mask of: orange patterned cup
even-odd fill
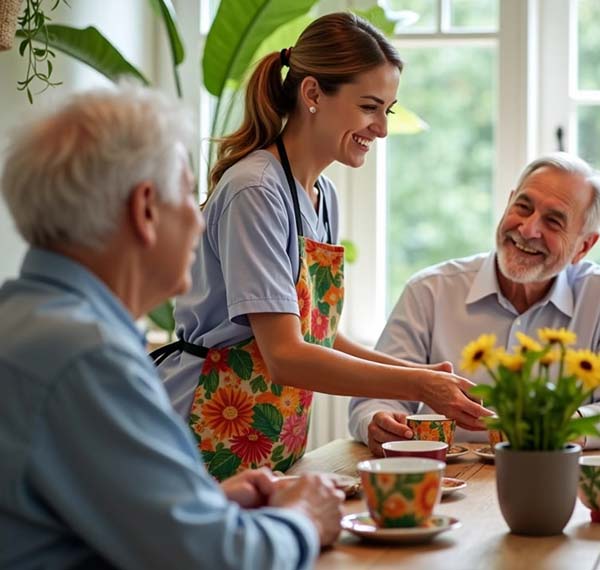
[[[365,498],[371,517],[377,526],[386,528],[401,527],[416,527],[427,523],[440,499],[441,493],[441,482],[445,463],[433,459],[393,457],[359,462],[357,467],[361,480]]]
[[[431,414],[408,415],[406,419],[408,427],[413,431],[413,438],[419,440],[441,441],[447,443],[449,448],[453,445],[455,426],[455,421],[448,418],[442,415]]]
[[[506,440],[502,431],[498,430],[488,430],[488,438],[491,449],[493,453],[495,450],[495,445]]]

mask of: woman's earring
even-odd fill
[[[317,110],[315,106],[310,106],[309,109],[308,109],[311,114],[315,114]]]

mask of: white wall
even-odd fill
[[[53,22],[78,27],[95,26],[114,44],[129,61],[142,70],[145,76],[152,82],[157,75],[155,31],[158,21],[150,9],[148,0],[104,0],[100,2],[89,0],[78,0],[71,3],[72,9],[62,4],[52,15]],[[16,82],[24,77],[27,63],[14,48],[8,52],[0,52],[0,160],[3,156],[11,129],[17,128],[21,122],[42,106],[50,106],[69,90],[109,83],[104,77],[82,64],[57,52],[53,79],[62,81],[63,85],[48,90],[43,94],[35,95],[33,108],[29,103],[24,93],[17,91]],[[15,230],[4,204],[0,199],[0,281],[17,274],[26,246]]]

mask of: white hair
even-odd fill
[[[521,174],[517,184],[517,194],[528,177],[537,170],[544,167],[550,167],[568,173],[582,176],[591,187],[593,196],[591,205],[584,215],[585,219],[583,229],[583,233],[597,232],[600,225],[600,172],[595,170],[584,160],[574,155],[563,152],[555,152],[540,157],[528,164]]]
[[[113,88],[94,89],[70,96],[61,106],[15,131],[7,151],[0,187],[18,230],[25,240],[34,246],[47,247],[59,243],[85,246],[98,249],[116,228],[131,192],[140,182],[153,182],[162,201],[176,204],[181,198],[180,181],[183,166],[178,143],[188,146],[193,134],[193,121],[181,104],[152,89],[125,82]]]

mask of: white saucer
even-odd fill
[[[464,488],[468,485],[464,480],[460,479],[447,477],[442,477],[442,484],[441,488],[442,492],[442,496],[446,496]]]
[[[453,459],[464,455],[468,453],[469,453],[469,449],[465,447],[461,446],[453,445],[448,451],[446,455],[446,459]]]
[[[418,543],[425,542],[432,539],[437,534],[462,526],[460,522],[456,518],[443,515],[434,515],[430,520],[427,526],[404,528],[380,528],[375,525],[368,512],[347,515],[342,518],[341,524],[342,528],[362,538],[375,541],[399,543]]]
[[[495,457],[495,455],[490,446],[486,446],[476,449],[472,451],[478,456],[484,459],[493,461]]]

